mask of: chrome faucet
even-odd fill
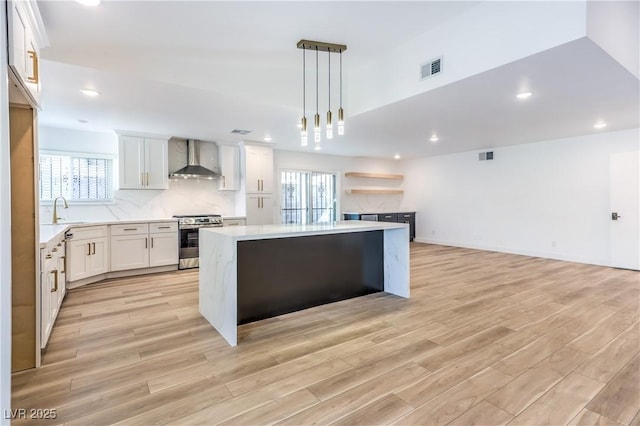
[[[64,204],[64,208],[66,209],[69,207],[66,199],[62,196],[59,196],[54,200],[53,205],[53,216],[52,221],[53,225],[58,223],[58,219],[62,219],[61,218],[57,216],[57,200],[61,198],[63,200]]]

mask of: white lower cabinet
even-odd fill
[[[46,346],[65,294],[65,244],[62,236],[56,240],[49,242],[45,248],[41,249],[40,312],[40,347],[43,348]]]
[[[111,225],[111,271],[117,271],[128,270],[178,264],[178,231],[176,222],[162,222],[160,223],[146,223],[122,225]]]
[[[66,280],[70,282],[106,273],[109,269],[108,256],[107,226],[91,226],[93,227],[71,228],[67,233],[68,238],[67,247],[67,267]]]

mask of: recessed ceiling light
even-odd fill
[[[526,99],[533,95],[532,94],[531,92],[524,92],[517,94],[517,98],[520,99]]]
[[[599,122],[593,125],[595,126],[592,126],[596,129],[601,129],[606,127],[608,125],[604,122]]]
[[[266,142],[271,142],[272,140],[272,138],[268,135],[266,136],[262,139]]]
[[[400,155],[399,154],[395,154],[394,157],[394,159],[398,160],[399,158],[400,160]]]
[[[433,134],[429,140],[430,140],[430,141],[435,143],[436,142],[439,140],[438,136],[434,134],[434,136]]]
[[[102,2],[99,0],[76,0],[76,2],[82,5],[87,6],[96,6],[100,4]]]
[[[81,92],[87,96],[94,97],[99,95],[101,94],[97,91],[92,89],[81,89]]]

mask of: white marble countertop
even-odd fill
[[[39,229],[39,235],[40,247],[42,248],[50,241],[58,237],[70,228],[107,225],[142,223],[173,222],[177,222],[178,219],[174,218],[163,218],[161,219],[147,219],[127,220],[97,221],[93,222],[89,221],[52,224],[40,224]]]
[[[225,227],[201,228],[200,232],[212,232],[231,237],[235,240],[249,240],[293,237],[314,235],[357,232],[379,230],[396,229],[410,226],[404,223],[376,222],[370,221],[341,221],[324,224],[309,224],[305,225],[295,224],[281,224]]]

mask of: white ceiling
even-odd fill
[[[300,38],[348,44],[344,57],[345,69],[363,67],[381,51],[401,44],[475,6],[479,2],[271,2],[103,1],[97,8],[84,7],[73,1],[43,1],[39,3],[51,46],[42,51],[42,110],[39,121],[44,125],[99,130],[121,129],[224,142],[242,139],[229,133],[234,128],[253,130],[248,139],[259,140],[269,133],[278,149],[301,149],[295,125],[301,114],[301,51],[294,46]],[[398,153],[404,158],[531,142],[591,133],[594,121],[607,120],[609,130],[639,127],[638,80],[586,37],[477,75],[347,119],[346,136],[323,144],[323,153],[360,156],[389,157]],[[535,94],[525,103],[514,98],[524,81]],[[79,92],[84,86],[100,90],[101,96],[90,99]],[[433,131],[441,138],[436,145],[427,141]]]

